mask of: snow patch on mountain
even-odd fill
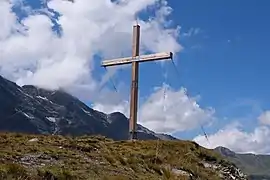
[[[46,117],[48,121],[49,120],[51,122],[56,123],[56,118],[52,117]]]

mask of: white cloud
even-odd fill
[[[261,114],[258,118],[258,120],[259,120],[261,124],[268,125],[270,125],[270,111],[265,111],[265,112]]]
[[[198,100],[197,98],[189,97],[186,92],[186,89],[182,88],[178,90],[173,89],[167,85],[164,86],[155,90],[147,99],[142,105],[140,109],[140,120],[141,124],[146,126],[157,132],[168,133],[174,133],[178,131],[183,131],[190,130],[196,128],[201,124],[209,123],[213,118],[214,110],[211,108],[206,109],[202,109],[196,101]]]
[[[20,84],[32,84],[51,89],[62,88],[68,89],[76,92],[80,92],[80,87],[84,91],[95,93],[97,90],[99,82],[93,77],[92,71],[95,63],[101,63],[94,61],[94,55],[101,54],[106,57],[117,57],[121,55],[129,53],[131,49],[132,26],[135,22],[135,15],[146,10],[150,7],[160,7],[155,10],[156,14],[153,19],[145,20],[138,19],[142,30],[142,38],[141,43],[144,50],[153,51],[169,51],[177,52],[181,50],[181,46],[177,41],[178,32],[179,28],[171,28],[167,26],[166,16],[170,13],[171,9],[167,4],[165,0],[138,0],[134,1],[128,0],[116,3],[106,0],[77,0],[73,3],[68,1],[58,0],[54,0],[48,1],[48,7],[61,15],[57,21],[62,30],[61,37],[51,30],[53,25],[51,19],[53,15],[48,9],[33,10],[27,9],[29,16],[24,19],[20,24],[16,21],[17,17],[11,10],[12,5],[22,6],[22,3],[18,3],[11,1],[0,1],[0,20],[1,24],[0,35],[0,74]],[[42,16],[39,12],[43,12]]]
[[[120,112],[126,115],[126,117],[129,117],[129,105],[130,105],[128,101],[122,101],[121,103],[115,104],[114,101],[110,101],[110,102],[109,104],[107,100],[105,103],[98,103],[93,105],[93,108],[99,111],[109,114],[115,112]]]
[[[253,131],[251,132],[246,132],[240,128],[242,125],[238,123],[233,123],[225,127],[214,134],[209,135],[208,140],[209,138],[209,143],[202,134],[194,138],[193,140],[204,147],[213,148],[220,146],[226,147],[236,152],[241,153],[245,153],[266,154],[270,154],[270,138],[269,140],[270,132],[270,128],[266,126],[261,126],[255,127]]]
[[[191,36],[199,34],[201,31],[201,29],[199,28],[190,28],[188,32],[183,33],[183,37],[191,37]]]
[[[127,91],[127,87],[125,84],[121,84],[117,86],[117,92],[106,89],[102,89],[104,90],[100,91],[101,96],[98,96],[92,105],[92,108],[99,111],[109,114],[110,113],[116,112],[120,112],[124,114],[127,117],[129,117],[129,105],[130,107],[129,100],[129,88]]]
[[[8,3],[4,1],[0,1],[0,13],[1,11],[0,21],[2,22],[1,25],[0,36],[0,40],[2,40],[10,35],[11,32],[13,28],[16,28],[13,26],[16,26],[16,19],[14,15],[10,12],[11,10],[11,5]]]
[[[204,109],[199,106],[197,102],[198,98],[190,97],[189,98],[186,92],[186,89],[182,88],[178,90],[173,89],[167,85],[163,85],[162,87],[156,88],[152,94],[146,98],[146,100],[142,102],[138,113],[139,117],[138,122],[148,128],[156,132],[163,133],[169,133],[171,134],[175,132],[189,130],[196,128],[202,124],[210,123],[213,119],[214,110],[212,108]],[[124,112],[127,117],[129,117],[129,104],[125,102],[118,99],[118,102],[114,101],[114,103],[110,104],[100,103],[102,104],[95,104],[93,108],[109,113],[116,111]]]

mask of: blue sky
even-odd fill
[[[257,117],[264,111],[270,109],[270,97],[268,93],[270,90],[270,86],[267,85],[270,53],[268,44],[270,41],[270,26],[269,21],[270,13],[269,9],[270,1],[263,0],[259,1],[246,1],[242,0],[234,1],[223,1],[195,0],[191,1],[175,0],[168,0],[169,6],[173,7],[173,12],[169,17],[173,22],[174,26],[181,26],[180,36],[178,41],[184,48],[176,57],[177,67],[180,73],[180,77],[175,71],[171,63],[167,62],[164,68],[154,62],[141,64],[139,81],[140,93],[141,97],[147,97],[153,91],[153,87],[162,85],[165,80],[163,75],[166,71],[168,75],[167,83],[176,89],[183,87],[187,88],[189,95],[194,96],[200,95],[201,98],[199,102],[200,106],[205,107],[213,107],[216,111],[215,116],[217,119],[212,127],[205,127],[207,133],[214,133],[219,129],[233,122],[238,121],[244,125],[243,129],[248,132],[254,131],[254,127],[258,125]],[[130,68],[118,72],[113,78],[117,82],[124,82],[129,89],[130,85]],[[189,131],[175,134],[182,138],[192,138],[201,133],[201,129],[199,128],[193,131]],[[97,77],[104,74],[104,70],[97,64],[93,75]],[[32,7],[39,8],[41,4],[34,0],[26,0]],[[195,30],[189,36],[185,36],[191,29]],[[108,87],[112,88],[111,84],[107,83]],[[148,14],[142,14],[147,17]]]
[[[253,128],[261,109],[269,109],[269,102],[270,98],[268,94],[270,86],[267,85],[268,79],[268,72],[270,52],[268,45],[270,38],[268,34],[270,27],[268,20],[270,13],[268,9],[270,1],[243,1],[238,1],[170,1],[174,11],[173,18],[175,22],[180,24],[185,30],[194,27],[200,29],[202,32],[182,43],[188,48],[180,55],[179,59],[180,63],[179,67],[182,76],[180,82],[188,89],[190,94],[200,94],[202,98],[200,102],[201,106],[211,106],[215,108],[217,114],[221,119],[216,127],[206,130],[211,131],[236,119],[247,126],[243,127],[249,131]],[[192,50],[192,46],[199,47]],[[222,119],[224,117],[230,117],[227,119]]]
[[[267,85],[269,72],[268,72],[270,52],[268,44],[270,40],[269,32],[270,28],[268,21],[270,13],[268,9],[270,1],[244,1],[239,1],[202,1],[170,1],[174,11],[173,18],[175,22],[180,24],[183,28],[188,29],[194,27],[199,28],[202,32],[182,43],[188,48],[179,57],[180,64],[179,68],[182,74],[181,83],[189,90],[190,94],[200,94],[202,98],[200,104],[204,106],[211,106],[215,108],[217,114],[220,118],[225,117],[230,117],[224,122],[218,122],[218,124],[228,124],[228,121],[237,119],[246,125],[245,129],[250,131],[256,123],[256,118],[260,112],[260,107],[262,110],[269,109],[269,103],[270,97],[268,94],[270,86]],[[199,46],[193,50],[192,46]]]

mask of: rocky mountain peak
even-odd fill
[[[77,98],[62,90],[52,91],[41,88],[31,85],[26,85],[21,87],[10,81],[0,76],[0,98],[1,102],[0,107],[0,114],[1,118],[0,123],[0,131],[21,132],[30,133],[53,134],[61,134],[63,135],[68,134],[76,136],[83,135],[103,135],[116,140],[123,140],[128,138],[128,119],[122,113],[118,112],[107,114],[94,110],[82,102]],[[161,137],[148,129],[147,131],[140,132],[140,138],[145,139],[156,139]],[[165,137],[168,139],[171,137]]]
[[[236,155],[236,153],[227,148],[220,146],[218,147],[216,147],[215,150],[216,151],[222,155],[228,157],[226,156],[235,157]]]

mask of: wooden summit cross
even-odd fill
[[[106,67],[120,65],[128,64],[132,64],[132,76],[130,102],[130,111],[129,132],[129,136],[130,140],[134,140],[137,139],[137,120],[138,98],[138,77],[139,63],[142,62],[161,60],[168,59],[172,59],[173,53],[171,52],[160,53],[145,55],[139,55],[140,39],[140,26],[138,25],[134,25],[133,28],[133,38],[132,53],[132,57],[127,57],[109,60],[105,60],[103,61],[101,66]]]

